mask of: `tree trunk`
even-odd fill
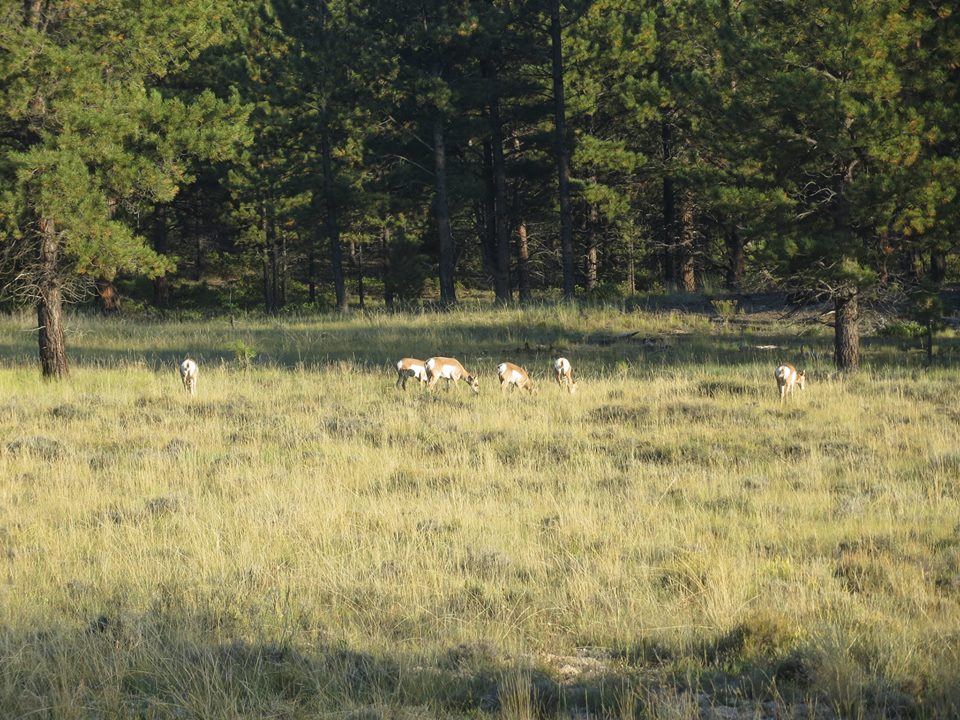
[[[930,255],[930,280],[935,283],[942,283],[946,280],[947,262],[946,253],[937,250],[933,250]]]
[[[58,272],[59,242],[53,220],[41,219],[40,224],[39,280],[38,285],[39,294],[37,302],[39,353],[43,378],[59,379],[68,374],[69,368],[66,352],[62,313],[63,302]]]
[[[554,95],[555,151],[558,174],[558,187],[560,211],[560,232],[564,299],[574,299],[575,290],[572,212],[570,189],[569,151],[567,147],[565,123],[564,74],[561,40],[560,0],[554,0],[551,4],[551,21],[550,26],[552,57],[552,74]]]
[[[200,282],[203,276],[204,268],[202,241],[199,224],[198,213],[195,212],[191,222],[192,230],[192,236],[194,240],[194,245],[193,249],[194,255],[194,261],[193,280]]]
[[[628,292],[631,296],[636,294],[637,287],[636,284],[636,263],[634,249],[634,238],[630,234],[627,239],[627,251],[628,255],[627,262],[627,286]]]
[[[271,199],[266,206],[265,222],[267,257],[269,270],[270,296],[270,306],[269,313],[274,314],[278,312],[281,306],[280,283],[280,261],[275,218],[275,210]]]
[[[835,298],[835,364],[838,370],[853,370],[859,366],[860,356],[859,324],[859,298],[856,290]]]
[[[287,234],[282,230],[276,231],[278,239],[278,304],[281,309],[287,305],[288,254]]]
[[[531,276],[530,270],[529,247],[526,223],[521,220],[518,229],[518,274],[519,298],[521,302],[527,302],[532,299]]]
[[[332,166],[332,150],[328,134],[325,129],[322,134],[322,170],[324,181],[324,191],[326,203],[326,226],[329,243],[337,311],[343,311],[347,309],[346,287],[343,266],[343,253],[339,229],[337,200],[335,196],[334,177]]]
[[[493,169],[493,157],[492,143],[488,140],[483,141],[483,159],[484,193],[482,202],[476,203],[476,215],[477,231],[481,240],[481,247],[484,267],[494,279],[495,292],[498,272],[497,265],[497,242],[495,216],[496,212],[496,192]]]
[[[499,98],[495,93],[490,101],[489,118],[491,134],[491,154],[493,174],[494,194],[495,258],[495,292],[496,300],[501,303],[508,303],[512,301],[512,290],[510,280],[510,234],[509,211],[507,203],[507,190],[506,171],[503,147],[502,127],[500,115]],[[492,69],[491,74],[494,83],[497,78],[496,70]]]
[[[444,123],[442,116],[438,110],[433,123],[435,179],[435,211],[438,237],[439,259],[440,303],[445,306],[450,306],[456,303],[456,294],[454,278],[454,250],[449,213],[446,169]]]
[[[95,287],[101,302],[101,311],[107,314],[118,313],[121,308],[121,302],[119,293],[112,281],[102,277],[95,279]]]
[[[271,279],[271,258],[269,225],[267,213],[266,202],[261,199],[259,209],[260,234],[263,239],[263,245],[261,254],[262,272],[262,277],[264,296],[264,309],[267,314],[272,314],[276,311],[275,297],[273,294],[273,285]]]
[[[158,208],[154,221],[152,236],[153,249],[159,254],[164,255],[168,252],[168,232],[166,211]],[[168,308],[170,303],[170,288],[169,279],[165,273],[153,279],[153,286],[154,306],[161,308]]]
[[[587,223],[587,247],[585,261],[585,281],[587,292],[595,290],[598,284],[598,245],[597,238],[598,230],[597,226],[598,222],[598,214],[595,205],[591,204],[589,211]]]
[[[382,270],[382,276],[384,291],[384,302],[385,306],[388,310],[392,310],[394,306],[394,295],[392,285],[390,281],[390,263],[389,265],[391,232],[389,225],[385,222],[382,228],[382,255],[383,259]]]
[[[316,249],[315,242],[311,241],[307,249],[307,273],[308,295],[308,303],[315,304],[317,300],[316,263]],[[315,235],[311,232],[310,236],[312,239]]]
[[[676,289],[679,274],[676,265],[676,256],[675,249],[677,245],[676,210],[675,195],[673,179],[669,171],[669,163],[672,151],[672,139],[671,130],[664,112],[661,122],[661,140],[664,169],[664,174],[662,180],[662,223],[664,284],[668,290]]]
[[[725,238],[728,253],[726,279],[725,285],[728,290],[739,290],[745,268],[745,244],[743,239],[739,234],[735,226],[725,228]]]
[[[695,292],[697,288],[694,253],[695,239],[694,214],[692,203],[686,198],[682,209],[681,222],[681,243],[677,250],[679,272],[683,290],[689,293]]]
[[[363,244],[358,244],[356,249],[357,282],[358,306],[360,310],[365,310],[365,304],[364,272],[363,257]]]

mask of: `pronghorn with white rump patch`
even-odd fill
[[[187,358],[179,365],[179,371],[184,388],[192,395],[196,394],[196,390],[198,377],[198,365],[194,360]]]
[[[398,378],[396,387],[400,387],[405,390],[407,380],[412,378],[418,381],[422,387],[428,380],[425,363],[424,361],[412,358],[403,358],[396,363]]]
[[[797,371],[795,367],[788,363],[783,363],[775,369],[775,378],[777,382],[781,404],[785,401],[787,395],[792,395],[793,389],[796,384],[803,391],[805,383],[805,371]]]
[[[526,390],[532,394],[536,390],[526,371],[521,367],[509,362],[504,362],[498,365],[497,370],[501,391],[505,391],[510,386]]]
[[[444,357],[430,357],[425,364],[428,381],[428,388],[432,388],[441,378],[445,379],[448,385],[462,379],[470,386],[474,393],[479,393],[479,385],[477,379],[467,371],[459,361],[454,358]]]
[[[570,394],[574,394],[577,389],[577,383],[573,380],[571,363],[565,358],[561,357],[554,360],[553,365],[556,381],[561,388],[565,387]]]

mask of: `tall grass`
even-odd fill
[[[913,357],[881,345],[868,348],[868,369],[845,380],[814,366],[809,387],[781,408],[772,374],[775,362],[794,359],[800,342],[827,349],[829,338],[770,323],[742,334],[676,313],[627,313],[559,307],[314,319],[166,322],[72,318],[69,341],[75,366],[68,382],[45,384],[34,369],[27,318],[4,319],[0,394],[0,715],[66,717],[462,716],[486,711],[505,717],[555,716],[575,709],[609,717],[694,717],[719,705],[754,713],[951,717],[960,711],[960,435],[956,367],[921,370]],[[453,354],[480,376],[483,392],[395,390],[391,360]],[[503,359],[524,364],[541,387],[533,397],[496,390],[495,365]],[[559,347],[573,361],[581,392],[569,397],[548,380],[548,362]],[[175,363],[188,353],[202,362],[197,398],[180,388]],[[257,352],[245,369],[228,348],[239,341]],[[604,345],[608,335],[634,331],[638,336]]]

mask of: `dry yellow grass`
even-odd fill
[[[764,705],[849,716],[950,716],[960,711],[960,429],[956,369],[879,364],[845,380],[814,366],[808,389],[780,408],[772,370],[777,358],[751,349],[751,336],[716,331],[703,318],[559,309],[270,321],[154,323],[73,318],[70,342],[77,362],[67,383],[45,384],[33,367],[28,320],[7,317],[0,382],[0,715],[65,717],[263,717],[468,715],[489,711],[516,718],[586,709],[611,716],[696,717],[710,704],[761,712]],[[483,392],[396,390],[392,359],[453,354],[479,375]],[[494,367],[500,360],[515,360],[540,381],[537,395],[498,392]],[[573,361],[581,391],[570,397],[548,379],[551,343]],[[626,342],[600,347],[584,338],[628,330],[668,339],[665,346]],[[175,363],[189,354],[202,364],[197,397],[182,392]],[[797,348],[799,327],[776,328],[781,343]],[[242,369],[227,346],[258,356]],[[825,348],[828,339],[814,335],[803,340]]]

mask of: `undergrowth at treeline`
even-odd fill
[[[76,316],[70,320],[71,377],[60,384],[43,383],[36,368],[29,316],[0,319],[0,716],[144,718],[501,716],[704,717],[723,708],[726,717],[951,717],[960,712],[960,417],[953,338],[942,338],[937,365],[924,369],[919,352],[868,337],[865,369],[845,378],[831,373],[827,334],[748,315],[736,326],[684,314],[560,308],[266,320],[156,322]],[[480,378],[481,390],[394,388],[396,358],[454,354]],[[504,359],[526,366],[538,386],[537,394],[499,393],[494,367]],[[808,366],[809,385],[782,407],[772,372],[779,360]],[[549,378],[549,361],[560,352],[573,362],[581,391],[567,396]],[[200,362],[199,393],[193,399],[182,391],[175,365],[188,354]]]

